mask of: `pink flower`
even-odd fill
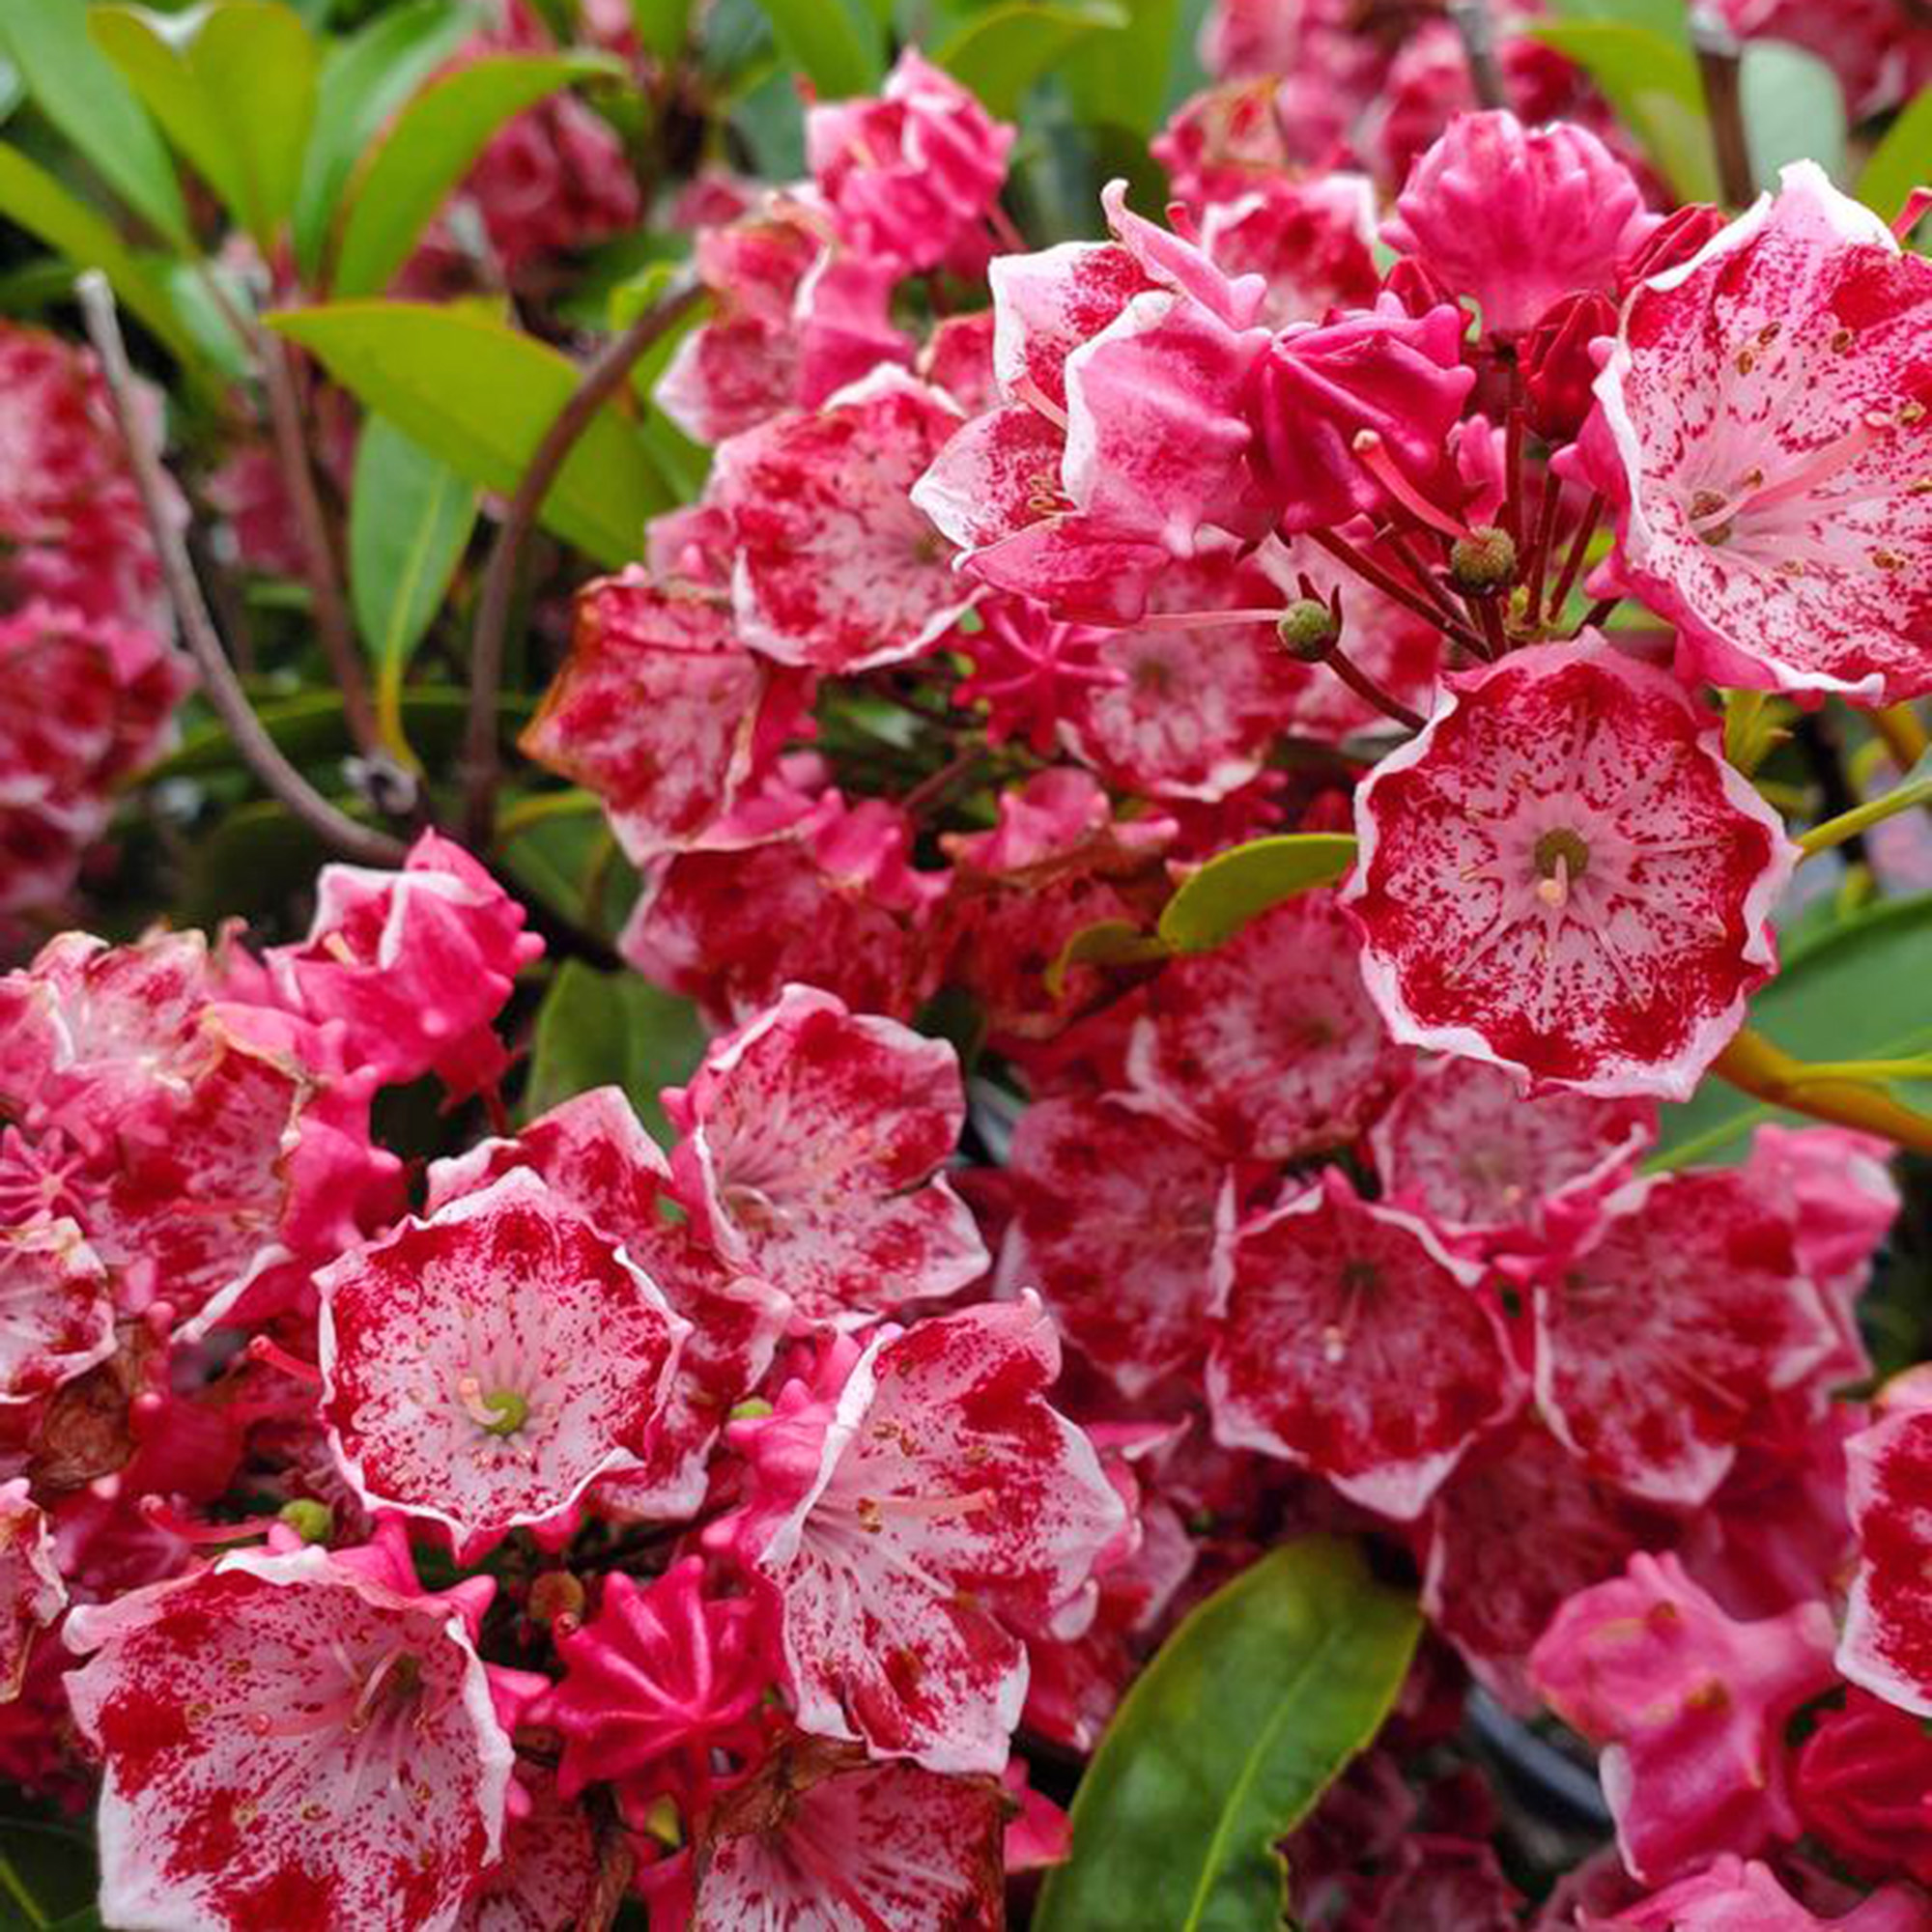
[[[1910,1405],[1889,1412],[1846,1444],[1849,1502],[1858,1542],[1859,1567],[1850,1594],[1837,1662],[1843,1675],[1891,1703],[1924,1718],[1932,1716],[1932,1582],[1928,1582],[1928,1560],[1932,1560],[1932,1519],[1925,1500],[1932,1492],[1932,1409]]]
[[[466,1901],[453,1932],[539,1932],[577,1923],[589,1905],[599,1873],[598,1847],[591,1821],[582,1807],[560,1801],[554,1777],[523,1761],[511,1787],[511,1811],[504,1836],[503,1861],[487,1874]]]
[[[655,1283],[532,1175],[521,1169],[340,1260],[319,1274],[324,1415],[343,1472],[367,1503],[441,1523],[461,1542],[495,1538],[516,1524],[540,1522],[568,1508],[599,1475],[639,1465],[662,1415],[688,1323],[672,1313]]]
[[[800,728],[810,698],[809,681],[748,651],[738,641],[721,603],[707,594],[658,587],[635,565],[580,592],[571,654],[519,742],[526,754],[600,794],[626,855],[638,864],[700,838]]]
[[[1618,536],[1607,569],[1677,628],[1681,658],[1693,674],[1723,685],[1808,694],[1839,693],[1863,703],[1894,703],[1932,690],[1932,591],[1914,563],[1932,542],[1932,263],[1903,252],[1883,220],[1837,191],[1812,162],[1786,168],[1780,189],[1725,228],[1690,263],[1643,284],[1626,305],[1615,348],[1595,385],[1600,407],[1582,440],[1592,477],[1618,506]]]
[[[1418,258],[1452,289],[1478,301],[1486,334],[1518,339],[1562,296],[1613,291],[1618,259],[1656,225],[1629,170],[1588,129],[1569,122],[1529,130],[1506,108],[1457,116],[1434,145],[1415,161],[1381,238],[1392,246]]]
[[[1922,1896],[1906,1889],[1886,1887],[1841,1916],[1823,1919],[1794,1898],[1768,1865],[1724,1853],[1696,1873],[1604,1918],[1584,1911],[1577,1920],[1583,1932],[1922,1932],[1928,1920]]]
[[[509,1062],[490,1024],[509,996],[515,974],[542,953],[542,940],[523,930],[525,912],[467,852],[431,831],[418,837],[400,870],[392,872],[336,864],[325,867],[318,879],[315,920],[301,944],[270,950],[266,958],[275,994],[290,1010],[313,1020],[344,1022],[355,1060],[376,1068],[384,1084],[409,1082],[433,1069],[459,1097],[494,1084]]]
[[[1338,1168],[1328,1168],[1315,1185],[1242,1224],[1228,1207],[1216,1254],[1206,1390],[1218,1442],[1282,1458],[1323,1477],[1351,1501],[1405,1521],[1417,1516],[1480,1434],[1507,1420],[1521,1397],[1497,1312],[1478,1290],[1482,1270],[1450,1255],[1423,1223],[1398,1210],[1360,1199]]]
[[[887,77],[881,98],[812,104],[806,116],[806,159],[846,240],[866,253],[891,258],[903,272],[945,265],[958,272],[977,273],[990,248],[983,223],[997,201],[1016,129],[990,118],[971,94],[908,46]]]
[[[67,1606],[70,1594],[56,1561],[53,1538],[45,1516],[31,1497],[28,1480],[22,1476],[0,1486],[0,1706],[19,1697],[37,1636],[53,1625]]]
[[[1124,682],[1125,672],[1098,662],[1099,649],[1112,634],[1094,627],[1058,621],[1041,606],[1018,597],[993,596],[978,606],[979,629],[969,635],[962,630],[952,642],[973,663],[973,673],[953,687],[952,701],[958,709],[983,702],[987,708],[986,738],[995,745],[1022,734],[1037,754],[1051,755],[1061,723],[1079,716],[1084,694]]]
[[[1582,1233],[1577,1248],[1514,1265],[1532,1281],[1537,1400],[1548,1427],[1596,1473],[1639,1495],[1671,1504],[1701,1505],[1721,1482],[1755,1413],[1778,1391],[1802,1385],[1839,1347],[1839,1333],[1817,1290],[1798,1269],[1789,1213],[1766,1207],[1735,1169],[1657,1176],[1633,1182],[1577,1217]]]
[[[557,1779],[562,1796],[573,1799],[594,1780],[616,1783],[631,1809],[641,1812],[660,1792],[676,1796],[687,1815],[709,1798],[715,1785],[714,1753],[724,1751],[742,1761],[761,1756],[765,1733],[761,1710],[775,1669],[759,1600],[705,1594],[703,1558],[689,1555],[645,1587],[621,1573],[606,1578],[599,1611],[583,1628],[557,1638],[565,1674],[535,1713],[535,1720],[563,1732],[564,1751]]]
[[[35,1401],[105,1360],[115,1350],[114,1305],[109,1275],[73,1220],[42,1212],[0,1228],[0,1411]]]
[[[1422,734],[1379,764],[1355,795],[1359,860],[1343,896],[1363,935],[1363,977],[1396,1037],[1513,1067],[1526,1082],[1612,1097],[1644,1094],[1683,1100],[1742,1021],[1746,1001],[1775,966],[1769,914],[1796,862],[1779,818],[1721,757],[1714,720],[1673,680],[1588,634],[1575,644],[1535,646],[1447,682],[1448,694]]]
[[[53,906],[73,888],[84,854],[108,831],[115,788],[168,748],[174,708],[192,682],[185,662],[153,632],[107,617],[87,618],[71,609],[35,602],[0,620],[0,913]]]
[[[923,1038],[890,1019],[854,1015],[832,994],[792,984],[766,1012],[713,1045],[687,1089],[668,1091],[665,1103],[687,1136],[671,1157],[681,1198],[700,1229],[734,1265],[769,1281],[791,1297],[803,1321],[850,1325],[905,1301],[952,1295],[984,1272],[989,1261],[970,1212],[936,1171],[955,1148],[966,1111],[956,1054],[945,1041]]]
[[[1751,1852],[1798,1834],[1799,1822],[1790,1798],[1783,1736],[1786,1719],[1833,1682],[1831,1616],[1822,1605],[1808,1603],[1776,1619],[1735,1622],[1686,1576],[1673,1555],[1632,1557],[1626,1576],[1586,1590],[1566,1604],[1536,1647],[1530,1664],[1538,1686],[1567,1721],[1603,1749],[1600,1770],[1626,1863],[1636,1877],[1651,1884],[1689,1869],[1717,1845]]]
[[[1077,1625],[1092,1612],[1090,1580],[1097,1561],[1123,1527],[1126,1513],[1086,1435],[1048,1406],[1044,1393],[1060,1371],[1059,1344],[1037,1299],[977,1307],[879,1333],[854,1363],[848,1342],[835,1346],[819,1391],[789,1384],[772,1416],[743,1429],[752,1467],[746,1510],[730,1525],[737,1552],[778,1594],[786,1666],[800,1725],[823,1737],[863,1740],[876,1754],[905,1754],[933,1772],[999,1774],[1027,1687],[1023,1635]]]
[[[1003,1835],[1008,1806],[994,1778],[942,1776],[909,1763],[867,1764],[854,1752],[807,1738],[781,1747],[762,1772],[718,1806],[698,1846],[696,1898],[689,1923],[692,1932],[740,1932],[750,1927],[876,1926],[898,1932],[949,1932],[1000,1925],[1005,1917]]]
[[[1129,1398],[1139,1398],[1166,1377],[1197,1368],[1202,1357],[1217,1202],[1225,1172],[1224,1160],[1192,1139],[1109,1096],[1069,1095],[1037,1100],[1021,1115],[1006,1170],[1013,1190],[1014,1216],[1000,1265],[1001,1281],[1037,1287],[1065,1337]]]
[[[1247,192],[1210,202],[1201,217],[1201,241],[1205,253],[1230,276],[1262,275],[1268,291],[1260,318],[1272,327],[1319,320],[1334,308],[1364,308],[1374,304],[1380,279],[1373,255],[1375,200],[1372,185],[1361,175],[1335,173],[1297,180],[1284,174],[1262,176]]]
[[[1797,1756],[1793,1780],[1794,1795],[1806,1830],[1818,1835],[1838,1858],[1875,1878],[1901,1869],[1922,1885],[1932,1881],[1932,1743],[1920,1719],[1854,1687],[1839,1710],[1822,1712]]]
[[[767,1283],[732,1267],[666,1209],[670,1208],[670,1169],[619,1088],[604,1087],[577,1094],[523,1127],[515,1139],[484,1141],[465,1155],[431,1164],[427,1207],[431,1214],[521,1167],[535,1171],[555,1197],[586,1220],[654,1282],[674,1314],[689,1324],[658,1421],[641,1450],[641,1464],[599,1477],[594,1493],[603,1506],[664,1521],[696,1516],[705,1500],[713,1450],[731,1407],[752,1393],[765,1375],[791,1313],[789,1300]]]
[[[1547,1211],[1552,1205],[1590,1200],[1627,1179],[1657,1134],[1657,1107],[1645,1099],[1605,1100],[1558,1091],[1526,1099],[1504,1071],[1470,1060],[1449,1057],[1424,1068],[1370,1130],[1376,1167],[1388,1197],[1421,1211],[1439,1232],[1484,1246],[1537,1246],[1545,1239]]]
[[[744,643],[782,664],[847,672],[916,658],[930,650],[973,600],[907,493],[963,421],[950,398],[887,366],[834,396],[814,412],[787,414],[727,440],[717,451],[706,499],[729,515],[736,542],[732,594],[739,634]]]
[[[500,1854],[513,1750],[473,1646],[474,1623],[448,1601],[366,1574],[311,1547],[281,1555],[243,1550],[198,1572],[70,1614],[68,1641],[93,1659],[66,1681],[75,1722],[107,1766],[99,1813],[104,1917],[123,1922],[235,1928],[351,1924],[370,1932],[450,1932],[469,1889]]]
[[[1251,922],[1234,940],[1212,952],[1168,964],[1151,985],[1144,1012],[1134,1023],[1126,1062],[1132,1101],[1233,1160],[1289,1161],[1348,1144],[1365,1128],[1406,1080],[1410,1056],[1389,1038],[1361,986],[1348,923],[1330,893],[1302,895]]]

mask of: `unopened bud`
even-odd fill
[[[278,1520],[292,1529],[307,1545],[325,1545],[330,1540],[334,1528],[332,1510],[324,1502],[311,1498],[297,1498],[285,1504],[278,1513]]]
[[[1517,572],[1517,549],[1508,532],[1494,526],[1477,526],[1452,545],[1449,563],[1450,577],[1458,589],[1476,594],[1493,594],[1511,585]]]
[[[1332,652],[1339,639],[1339,626],[1330,607],[1317,599],[1303,598],[1289,605],[1278,619],[1277,630],[1280,641],[1289,654],[1300,662],[1313,664],[1324,661]]]
[[[567,1617],[573,1624],[580,1622],[585,1604],[585,1589],[574,1574],[564,1570],[553,1570],[538,1575],[530,1584],[526,1600],[526,1611],[533,1621],[553,1625]]]

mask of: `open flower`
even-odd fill
[[[103,1917],[112,1923],[226,1928],[308,1925],[364,1932],[449,1932],[467,1893],[500,1853],[513,1752],[462,1605],[407,1590],[309,1547],[289,1553],[235,1552],[208,1569],[70,1614],[68,1641],[93,1659],[66,1681],[75,1721],[107,1767],[99,1809]]]
[[[789,1384],[773,1414],[743,1432],[753,1467],[746,1510],[728,1525],[738,1554],[778,1595],[784,1657],[800,1725],[822,1737],[862,1740],[878,1755],[907,1755],[933,1772],[999,1774],[1028,1684],[1024,1636],[1077,1627],[1090,1610],[1093,1571],[1122,1530],[1127,1513],[1087,1435],[1049,1406],[1044,1395],[1061,1368],[1058,1340],[1034,1295],[879,1331],[861,1356],[842,1338],[829,1349],[819,1388]]]
[[[1689,263],[1643,283],[1627,303],[1614,349],[1595,386],[1600,405],[1582,442],[1593,478],[1619,508],[1610,575],[1677,625],[1682,658],[1695,674],[1722,685],[1897,702],[1932,690],[1932,589],[1924,566],[1932,534],[1932,263],[1904,251],[1881,218],[1835,189],[1814,162],[1786,167],[1779,189],[1720,232]]]
[[[602,1473],[639,1465],[660,1419],[687,1323],[671,1312],[656,1284],[531,1173],[521,1169],[346,1257],[319,1274],[324,1416],[344,1472],[370,1507],[387,1506],[442,1523],[459,1539],[489,1538],[564,1511]]]
[[[1242,1225],[1226,1225],[1217,1248],[1207,1391],[1218,1441],[1283,1458],[1324,1477],[1351,1500],[1401,1520],[1414,1519],[1481,1432],[1506,1420],[1521,1396],[1498,1314],[1478,1289],[1481,1270],[1447,1254],[1422,1221],[1359,1197],[1337,1169],[1328,1168],[1314,1186]]]
[[[46,1517],[30,1496],[27,1479],[19,1477],[0,1487],[0,1705],[14,1699],[21,1690],[32,1647],[39,1634],[54,1623],[68,1605],[69,1591],[56,1560],[52,1534]]]
[[[1747,1000],[1776,964],[1768,917],[1797,860],[1779,818],[1721,757],[1714,721],[1675,680],[1589,635],[1572,644],[1536,646],[1447,682],[1447,696],[1425,730],[1375,769],[1355,797],[1360,860],[1342,896],[1362,933],[1364,980],[1397,1038],[1510,1066],[1528,1084],[1572,1087],[1587,1094],[1685,1098],[1742,1022]]]

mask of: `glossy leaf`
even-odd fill
[[[182,193],[168,151],[137,98],[89,36],[87,0],[0,0],[0,42],[17,69],[37,108],[66,136],[121,199],[174,245],[186,246],[188,230]]]
[[[350,507],[348,554],[350,594],[356,623],[375,668],[379,720],[390,750],[407,760],[411,755],[400,710],[402,680],[410,661],[442,603],[473,529],[480,495],[477,488],[377,413],[364,422],[357,446]]]
[[[869,16],[862,26],[860,13],[844,0],[756,0],[771,24],[774,38],[786,62],[803,71],[822,97],[831,99],[876,92],[883,75],[881,38]]]
[[[1121,0],[1129,17],[1122,29],[1090,39],[1065,56],[1058,68],[1080,118],[1088,124],[1122,128],[1145,140],[1156,128],[1169,107],[1170,80],[1183,33],[1181,0]]]
[[[1225,944],[1254,918],[1300,893],[1340,880],[1353,863],[1357,840],[1349,834],[1303,834],[1261,838],[1216,855],[1184,880],[1163,911],[1159,923],[1159,936],[1176,952],[1203,952]]]
[[[1779,42],[1752,40],[1742,50],[1739,79],[1741,103],[1754,175],[1759,187],[1776,189],[1779,168],[1802,157],[1813,159],[1836,179],[1845,176],[1846,122],[1843,88],[1834,71],[1811,52]]]
[[[1271,1552],[1191,1612],[1127,1692],[1079,1787],[1072,1806],[1072,1858],[1049,1873],[1034,1920],[1035,1932],[1114,1932],[1122,1926],[1158,1926],[1170,1932],[1269,1932],[1284,1917],[1286,1869],[1276,1846],[1378,1728],[1402,1686],[1421,1625],[1413,1601],[1371,1579],[1356,1545],[1311,1537]]]
[[[1932,1051],[1932,895],[1884,901],[1790,947],[1779,974],[1753,999],[1748,1023],[1777,1046],[1804,1061],[1836,1063],[1861,1059],[1892,1060]],[[1766,1121],[1797,1122],[1799,1117],[1767,1106],[1713,1077],[1686,1104],[1663,1107],[1657,1167],[1741,1159],[1752,1127]],[[1916,1095],[1900,1094],[1911,1104],[1919,1104]]]
[[[110,224],[38,165],[10,147],[0,146],[0,214],[37,237],[76,268],[97,268],[105,272],[122,303],[184,364],[194,364],[200,352],[164,290],[125,244]]]
[[[1898,115],[1869,156],[1855,186],[1858,198],[1889,222],[1899,213],[1910,191],[1932,176],[1932,86],[1920,92]]]
[[[63,1826],[22,1819],[0,1819],[0,1924],[52,1930],[70,1923],[89,1909],[99,1885],[99,1868],[94,1847],[86,1835]]]
[[[298,261],[305,274],[314,275],[344,190],[355,167],[388,121],[485,17],[474,0],[409,0],[407,4],[375,17],[358,34],[332,46],[321,70],[314,134],[308,149],[294,213],[294,237]]]
[[[404,302],[357,301],[283,312],[267,318],[271,327],[316,354],[336,381],[470,482],[502,494],[513,492],[545,432],[578,386],[579,371],[565,355],[486,315],[468,308]],[[541,522],[601,563],[615,566],[638,554],[644,522],[672,503],[631,420],[612,403],[600,412],[569,455],[542,508]]]
[[[675,1136],[656,1098],[663,1087],[681,1084],[695,1071],[704,1050],[705,1033],[691,1003],[655,987],[632,972],[604,974],[576,959],[561,964],[537,1014],[524,1115],[528,1119],[591,1087],[613,1083],[623,1086],[651,1135],[668,1147]]]
[[[408,258],[427,225],[496,131],[512,118],[575,79],[622,71],[606,55],[573,53],[545,55],[497,54],[484,57],[434,82],[412,101],[354,184],[331,285],[340,297],[380,294]]]
[[[1528,26],[1524,32],[1573,59],[1590,74],[1628,128],[1634,133],[1678,193],[1687,199],[1716,202],[1720,198],[1700,77],[1688,45],[1655,31],[1618,21],[1595,19]]]
[[[633,25],[640,45],[660,61],[673,61],[685,47],[689,38],[695,0],[630,0]]]
[[[175,145],[240,221],[267,250],[293,208],[315,109],[320,48],[298,15],[270,0],[213,0],[212,4],[178,16],[122,5],[95,9],[90,24],[96,43],[121,71]]]
[[[1016,0],[982,13],[938,46],[932,58],[998,116],[1009,119],[1017,113],[1026,95],[1073,48],[1098,33],[1129,29],[1131,20],[1126,9],[1111,0],[1081,0],[1044,5]]]
[[[1549,12],[1559,19],[1619,23],[1641,28],[1679,43],[1688,39],[1688,8],[1685,0],[1554,0]]]
[[[1069,937],[1043,976],[1048,995],[1057,1001],[1064,996],[1067,975],[1078,965],[1128,967],[1155,963],[1171,956],[1173,950],[1160,936],[1147,933],[1124,920],[1104,920],[1079,929]]]

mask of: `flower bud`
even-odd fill
[[[1458,590],[1486,596],[1507,588],[1515,580],[1517,565],[1517,547],[1507,531],[1493,526],[1478,526],[1451,546],[1449,573]]]
[[[1728,218],[1720,209],[1708,204],[1689,203],[1673,211],[1662,222],[1618,258],[1616,278],[1619,297],[1627,296],[1637,284],[1689,261],[1726,224]]]
[[[286,1503],[278,1513],[278,1520],[296,1532],[306,1545],[327,1545],[333,1533],[333,1513],[327,1504],[314,1498],[298,1498]]]
[[[1381,284],[1380,294],[1394,297],[1410,317],[1420,319],[1438,306],[1456,303],[1456,294],[1434,270],[1416,258],[1403,255],[1391,266]]]
[[[1918,1718],[1853,1687],[1842,1709],[1823,1714],[1796,1759],[1795,1795],[1804,1823],[1845,1862],[1860,1871],[1888,1874],[1903,1868],[1922,1883],[1932,1879],[1932,1742]]]
[[[553,1570],[538,1575],[531,1582],[526,1602],[527,1613],[534,1622],[552,1625],[561,1618],[569,1618],[573,1626],[581,1622],[585,1604],[585,1591],[581,1581],[570,1571]]]
[[[1585,292],[1565,296],[1546,311],[1527,339],[1522,356],[1530,423],[1538,434],[1552,441],[1567,442],[1576,438],[1592,406],[1597,364],[1590,352],[1592,341],[1616,332],[1617,309],[1605,295]]]
[[[1278,619],[1277,630],[1281,643],[1291,656],[1303,663],[1316,664],[1322,662],[1331,654],[1339,639],[1339,625],[1329,606],[1316,599],[1302,598],[1290,605]]]

